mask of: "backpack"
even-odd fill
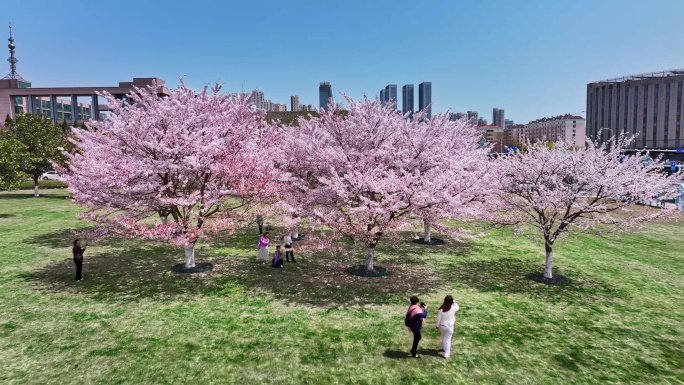
[[[412,326],[412,319],[411,312],[407,312],[405,318],[405,326],[410,327]]]

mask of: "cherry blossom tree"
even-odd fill
[[[624,150],[632,141],[633,137],[622,136],[600,145],[588,140],[586,148],[577,149],[564,142],[528,144],[527,153],[516,152],[496,161],[501,185],[499,210],[502,214],[502,223],[517,225],[520,230],[532,228],[541,233],[545,245],[546,257],[544,278],[552,279],[553,244],[563,235],[571,231],[617,231],[671,213],[671,208],[653,209],[646,207],[633,207],[637,204],[649,204],[657,199],[668,199],[674,196],[675,176],[667,177],[662,173],[663,163],[649,161],[648,153],[625,154]]]
[[[465,163],[458,166],[463,170],[469,170],[470,160],[462,159],[478,153],[467,148],[477,149],[477,137],[472,126],[449,122],[447,118],[422,119],[421,114],[411,119],[396,112],[393,108],[365,98],[357,102],[345,96],[349,106],[347,115],[338,114],[340,107],[331,105],[329,109],[319,111],[320,116],[299,120],[297,127],[292,127],[282,140],[284,157],[278,161],[285,173],[282,182],[288,184],[282,199],[297,213],[315,225],[323,225],[332,229],[332,236],[326,240],[347,237],[363,244],[366,250],[364,265],[369,272],[374,269],[375,249],[383,235],[410,226],[409,214],[432,208],[442,208],[461,198],[444,192],[443,187],[452,184],[445,180],[459,173],[438,172],[444,163],[455,164],[460,159]],[[453,135],[453,151],[449,153],[446,146],[443,152],[432,151],[430,147],[440,141],[441,135]],[[465,133],[447,132],[451,129],[464,129]]]
[[[420,149],[422,165],[420,167],[422,175],[421,187],[413,197],[414,205],[412,215],[422,220],[424,228],[424,242],[431,243],[431,230],[434,228],[457,239],[469,235],[464,229],[443,225],[440,220],[454,218],[482,218],[487,212],[485,203],[488,197],[496,192],[492,178],[494,174],[489,172],[488,147],[479,146],[480,133],[475,129],[473,124],[465,119],[451,121],[449,114],[439,114],[426,121],[421,113],[415,119],[420,122],[414,129],[416,133],[409,137],[411,146]]]
[[[88,209],[81,218],[97,223],[98,227],[88,235],[99,237],[112,233],[124,236],[163,240],[185,248],[185,267],[195,266],[194,247],[200,237],[223,230],[233,231],[250,219],[249,211],[273,195],[271,146],[277,138],[277,131],[266,123],[263,114],[253,113],[249,97],[220,94],[220,86],[195,92],[181,83],[168,97],[158,97],[156,88],[136,89],[127,96],[130,102],[123,102],[106,93],[102,95],[112,109],[112,116],[102,122],[90,122],[87,129],[73,129],[75,151],[69,154],[70,165],[64,172],[73,200]]]

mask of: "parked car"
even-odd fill
[[[45,180],[61,180],[62,175],[58,172],[53,170],[54,171],[49,171],[42,174],[40,178],[40,179]]]

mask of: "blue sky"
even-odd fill
[[[340,90],[357,99],[365,93],[373,97],[388,83],[403,85],[431,81],[433,89],[433,112],[476,110],[490,121],[493,106],[506,109],[506,117],[520,123],[546,116],[585,110],[586,83],[600,79],[684,67],[684,0],[652,0],[559,0],[379,1],[375,0],[253,1],[59,1],[33,0],[9,2],[1,7],[0,30],[5,36],[8,22],[13,22],[19,73],[36,86],[110,86],[135,77],[160,77],[173,87],[181,75],[192,88],[219,81],[230,92],[259,88],[272,101],[289,104],[290,95],[299,94],[303,103],[316,105],[319,82],[329,81],[338,100]],[[9,55],[3,44],[0,77],[10,71],[4,57]]]

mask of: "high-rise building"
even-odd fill
[[[397,105],[397,85],[395,84],[390,84],[385,87],[384,92],[385,102],[388,103],[393,103],[390,105],[393,105],[396,109]]]
[[[684,147],[684,139],[682,135],[682,111],[684,107],[683,91],[684,69],[674,70],[627,76],[589,83],[587,87],[586,114],[587,112],[586,133],[590,138],[605,141],[614,136],[626,133],[639,135],[632,145],[635,148],[651,148],[674,149]]]
[[[291,111],[300,111],[300,100],[298,95],[295,95],[291,96]]]
[[[321,82],[319,86],[319,107],[325,110],[328,110],[328,106],[333,100],[332,87],[329,82]]]
[[[492,124],[501,127],[505,130],[505,118],[504,109],[494,108],[493,107]]]
[[[505,119],[504,121],[505,125],[505,127],[514,126],[515,124],[513,120],[509,119]]]
[[[404,114],[409,113],[414,113],[414,84],[407,84],[402,87],[402,111]]]
[[[386,101],[385,100],[385,94],[384,89],[381,89],[380,92],[380,101],[382,105],[384,105]]]
[[[266,109],[264,103],[264,92],[262,91],[255,90],[253,93],[253,101],[255,109],[260,110]]]
[[[450,115],[449,117],[451,121],[457,121],[467,116],[466,115],[465,113],[464,113],[459,112],[455,113],[450,113]]]
[[[432,107],[431,105],[432,101],[431,97],[432,95],[431,82],[424,82],[419,84],[419,104],[418,109],[422,111],[428,107],[427,112],[427,117],[431,119],[431,115]]]
[[[480,126],[487,126],[488,124],[488,123],[487,119],[483,118],[484,117],[479,117],[477,121],[477,125]],[[495,123],[494,126],[501,127],[497,125]]]
[[[476,111],[467,111],[467,119],[471,121],[475,124],[479,123],[478,122],[478,112]]]

